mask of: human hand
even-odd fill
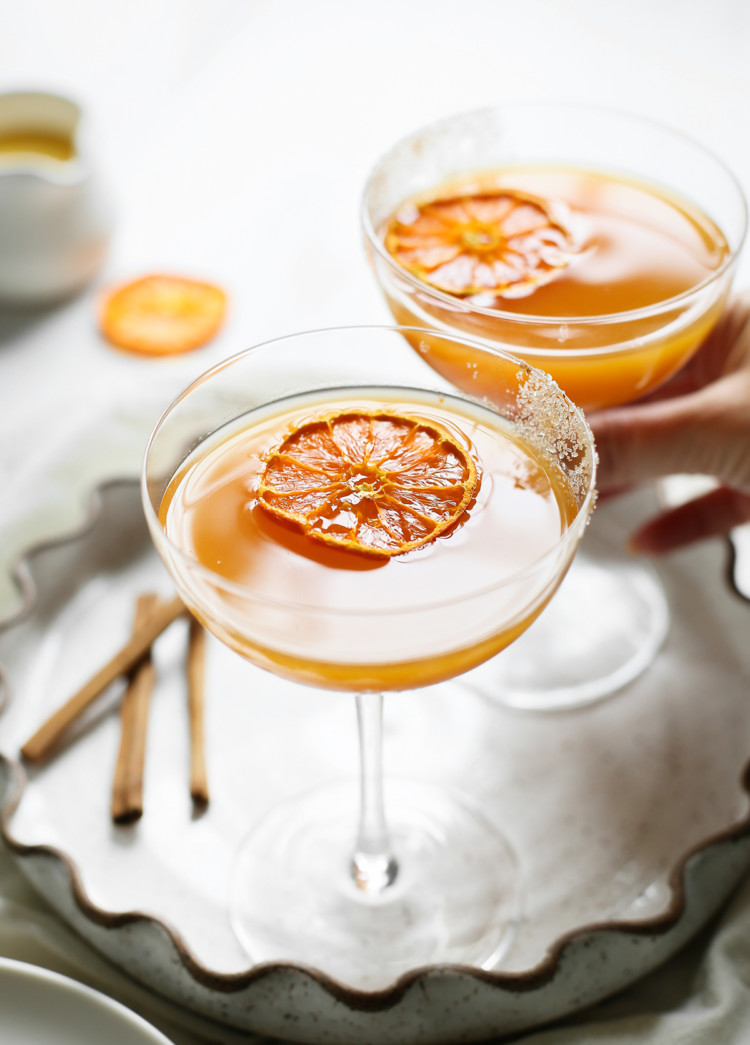
[[[750,521],[750,290],[731,300],[711,334],[687,366],[661,388],[639,402],[594,414],[589,417],[600,457],[598,484],[602,494],[614,493],[644,481],[678,473],[712,476],[719,484],[709,492],[654,517],[634,534],[630,543],[634,551],[655,554],[670,551],[701,538],[724,534],[737,525]]]

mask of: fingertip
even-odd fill
[[[685,536],[672,524],[671,513],[666,513],[648,521],[632,534],[626,544],[627,549],[634,555],[658,556],[674,550],[682,544]]]
[[[634,556],[645,555],[651,556],[660,554],[665,550],[649,531],[638,531],[630,537],[626,543],[626,550]]]

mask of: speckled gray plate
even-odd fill
[[[212,802],[205,816],[194,818],[187,788],[187,730],[181,662],[184,635],[176,624],[156,649],[160,678],[150,721],[144,817],[135,827],[114,828],[108,816],[109,791],[118,739],[113,691],[74,745],[43,770],[26,775],[17,758],[18,747],[43,719],[126,638],[138,590],[169,590],[169,582],[147,538],[135,482],[104,486],[90,501],[69,498],[59,526],[28,524],[29,544],[0,583],[0,662],[4,671],[6,706],[0,721],[0,801],[2,834],[25,874],[67,921],[109,958],[155,990],[228,1024],[284,1038],[310,1042],[434,1043],[479,1040],[536,1026],[592,1003],[638,978],[670,956],[710,917],[750,865],[750,825],[745,779],[750,748],[750,606],[728,583],[728,545],[719,541],[671,558],[660,569],[674,617],[667,643],[650,671],[613,698],[578,712],[531,716],[502,710],[456,683],[386,700],[386,771],[456,785],[476,796],[517,847],[526,887],[518,935],[498,971],[436,966],[355,986],[333,981],[319,970],[280,964],[249,968],[227,922],[227,873],[233,848],[254,817],[275,801],[331,777],[355,773],[356,744],[353,703],[348,697],[298,688],[257,671],[215,643],[209,644],[207,730]],[[614,508],[597,512],[593,533],[606,536]],[[646,510],[635,498],[616,507],[618,518]]]

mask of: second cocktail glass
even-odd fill
[[[506,354],[493,356],[497,379],[491,402],[457,387],[422,359],[418,332],[393,328],[351,328],[300,334],[258,346],[215,367],[187,389],[163,415],[148,444],[142,484],[145,513],[155,544],[188,607],[220,640],[256,665],[296,682],[356,695],[361,755],[360,793],[353,782],[322,787],[272,809],[249,832],[236,858],[231,903],[234,928],[253,961],[286,960],[312,965],[352,985],[382,987],[407,970],[436,961],[493,967],[512,937],[520,888],[513,849],[471,799],[435,785],[389,782],[384,805],[381,759],[382,693],[439,684],[475,667],[513,642],[547,605],[571,562],[594,502],[595,459],[590,431],[581,414],[547,376]],[[457,339],[437,337],[430,343],[457,351]],[[267,738],[283,748],[285,736]]]
[[[632,115],[584,106],[518,103],[454,115],[416,131],[394,145],[374,168],[364,191],[362,216],[368,255],[391,312],[398,323],[478,339],[491,351],[515,353],[551,375],[586,413],[632,401],[662,384],[688,361],[715,324],[728,294],[746,228],[746,207],[736,179],[716,157],[680,134]],[[572,707],[603,698],[634,679],[652,662],[668,630],[668,606],[655,571],[622,552],[623,532],[589,537],[551,611],[505,658],[473,677],[473,684],[501,703],[537,710]],[[446,350],[423,336],[425,358],[460,387],[479,388],[491,400],[495,378],[491,356],[478,365],[470,350]]]

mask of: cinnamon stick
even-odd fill
[[[131,671],[128,685],[121,704],[121,735],[112,789],[111,814],[115,823],[125,824],[133,822],[141,817],[143,810],[143,775],[145,760],[146,734],[149,706],[155,679],[155,673],[151,656],[148,652]],[[135,620],[135,629],[141,626],[157,603],[156,595],[146,594],[138,597]]]
[[[121,649],[76,693],[41,726],[37,731],[21,748],[21,753],[28,762],[37,763],[44,762],[62,742],[68,730],[78,718],[115,679],[128,673],[144,655],[158,636],[177,618],[188,611],[178,596],[169,601],[159,603],[136,629],[128,643]]]
[[[187,677],[190,741],[190,792],[194,803],[201,808],[208,806],[209,798],[205,754],[204,711],[204,688],[206,633],[198,621],[191,617],[189,631],[187,662]]]

